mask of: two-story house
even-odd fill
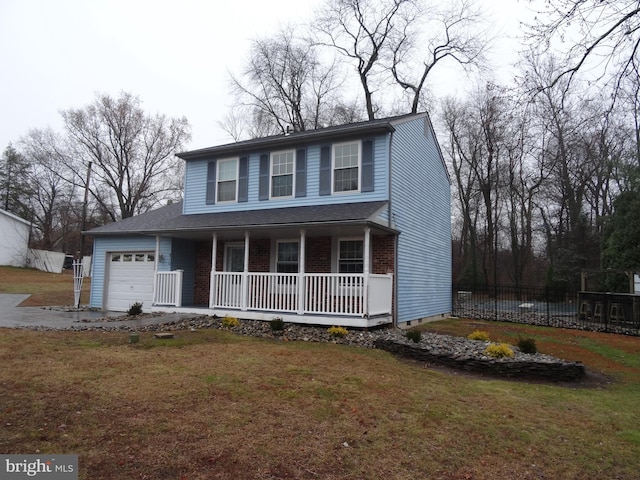
[[[451,262],[450,181],[428,114],[421,113],[244,141],[178,154],[186,162],[184,201],[88,231],[95,238],[90,306],[106,310],[125,311],[135,302],[142,302],[144,310],[189,311],[258,320],[278,318],[297,323],[367,327],[391,323],[403,326],[431,318],[440,318],[451,311]]]

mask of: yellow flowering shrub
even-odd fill
[[[487,341],[489,340],[489,336],[487,332],[476,330],[467,336],[468,339],[473,340]]]
[[[222,320],[222,325],[224,328],[228,328],[230,329],[239,326],[240,324],[239,320],[235,317],[225,316]]]
[[[332,326],[327,330],[330,335],[334,337],[342,337],[346,336],[348,332],[346,328],[342,327]]]
[[[507,343],[503,343],[497,344],[492,342],[484,351],[485,354],[494,358],[509,358],[514,356],[514,352]]]

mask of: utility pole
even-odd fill
[[[80,246],[78,254],[79,259],[83,259],[82,258],[84,254],[85,236],[81,233],[86,230],[87,217],[88,201],[89,187],[91,175],[92,163],[90,160],[88,163],[86,179],[85,186],[84,199],[82,213],[82,223],[80,239]]]

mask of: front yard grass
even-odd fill
[[[35,269],[0,266],[0,293],[27,294],[32,295],[23,302],[20,306],[37,306],[70,305],[74,304],[74,283],[72,270],[65,270],[59,274],[43,272]],[[80,298],[81,304],[88,304],[91,280],[87,277],[83,281],[82,293]]]
[[[156,340],[151,333],[141,333],[139,344],[128,344],[128,333],[42,332],[3,329],[0,335],[0,450],[5,453],[78,453],[81,479],[272,479],[276,478],[369,479],[475,479],[604,478],[635,479],[640,466],[640,366],[637,361],[639,338],[551,329],[527,330],[542,350],[573,356],[612,381],[587,388],[498,380],[435,370],[421,364],[398,359],[385,352],[330,344],[276,341],[243,337],[222,330],[178,331],[174,340]],[[488,331],[492,339],[515,343],[519,326],[459,320],[432,323],[424,328],[467,334],[478,329]]]
[[[140,334],[140,343],[129,345],[127,332],[47,332],[0,329],[0,453],[79,454],[80,479],[317,479],[410,479],[419,478],[463,480],[566,478],[571,479],[602,478],[635,479],[640,468],[640,338],[494,322],[454,319],[419,326],[421,330],[464,336],[476,330],[488,331],[491,340],[516,344],[519,337],[534,337],[539,351],[569,360],[582,361],[599,381],[568,386],[500,380],[447,371],[395,358],[386,352],[328,344],[275,341],[243,337],[222,330],[178,331],[174,340],[154,339],[151,332]],[[48,274],[34,270],[0,267],[0,293],[31,293],[26,305],[63,305],[73,303],[72,273]],[[88,300],[89,278],[84,281],[82,303]]]

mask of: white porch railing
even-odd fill
[[[227,272],[223,273],[215,272],[211,272],[212,307],[231,308],[243,308],[242,295],[244,282],[243,279],[244,273]]]
[[[153,304],[157,305],[182,307],[182,292],[183,270],[174,270],[176,271],[164,272],[156,271],[154,279],[154,299]]]
[[[347,275],[343,274],[305,274],[305,294],[306,306],[305,311],[316,314],[339,314],[361,316],[365,314],[363,293],[364,281],[364,274]]]
[[[369,315],[376,315],[390,313],[392,301],[393,283],[393,279],[392,275],[380,275],[372,274],[369,278],[369,292],[368,297]]]
[[[247,309],[254,310],[277,311],[297,311],[298,307],[298,276],[294,274],[260,273],[252,273],[248,275],[248,286]]]
[[[246,310],[269,311],[304,314],[344,315],[362,317],[374,315],[391,314],[392,289],[393,275],[370,275],[366,279],[364,274],[302,274],[303,284],[299,284],[300,275],[294,274],[211,272],[211,307]]]

